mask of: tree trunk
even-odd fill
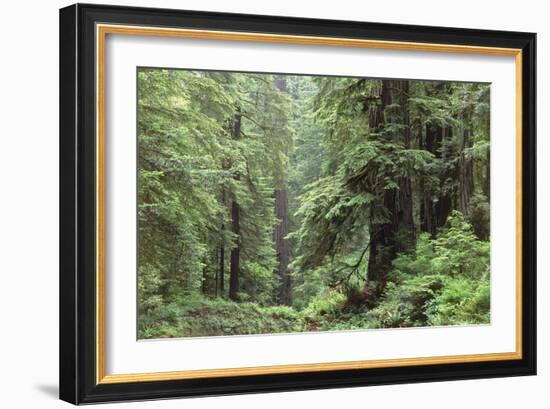
[[[201,290],[204,295],[207,295],[208,293],[208,278],[207,263],[205,263],[203,269],[202,273],[202,277]]]
[[[241,247],[240,238],[240,209],[239,205],[236,201],[232,201],[232,231],[237,237],[236,242],[231,251],[230,260],[230,273],[229,294],[229,298],[234,301],[238,299],[240,267],[240,245]]]
[[[485,180],[484,187],[484,194],[486,197],[488,202],[490,203],[490,150],[489,148],[487,149],[486,160]]]
[[[215,266],[219,264],[219,258],[220,254],[219,253],[218,248],[215,249],[215,254],[214,258],[215,262],[214,269],[215,273],[214,282],[214,296],[218,298],[219,292],[219,270]]]
[[[416,240],[416,236],[414,220],[413,198],[412,183],[410,177],[403,177],[398,182],[399,187],[395,204],[396,212],[397,234],[398,232],[397,249],[398,252],[405,252],[415,248]],[[394,99],[400,102],[401,120],[404,126],[403,135],[405,147],[411,149],[411,132],[410,127],[409,104],[408,100],[409,96],[409,81],[398,81],[398,90],[394,91],[395,94]]]
[[[383,205],[390,219],[385,223],[372,223],[375,218],[371,213],[370,234],[370,244],[368,266],[368,282],[370,287],[366,291],[376,291],[372,295],[376,299],[383,292],[388,273],[392,266],[392,262],[398,252],[408,251],[414,247],[415,235],[411,181],[406,177],[401,177],[396,181],[398,188],[384,190]],[[388,136],[404,143],[406,147],[410,147],[409,115],[405,107],[407,106],[408,90],[405,81],[391,80],[383,80],[380,92],[380,103],[377,107],[375,113],[371,112],[369,117],[375,121],[369,125],[377,132],[383,131],[385,126],[389,123],[398,123],[404,125],[405,132]],[[397,102],[401,108],[391,108],[391,112],[385,112],[387,107]]]
[[[275,198],[275,215],[279,222],[274,229],[273,235],[277,259],[278,264],[274,274],[279,278],[279,283],[275,297],[278,304],[290,305],[291,278],[288,269],[290,258],[290,244],[286,237],[289,231],[288,196],[286,169],[281,169],[279,174],[275,176],[276,183]],[[277,76],[274,80],[274,86],[281,92],[287,92],[287,82],[285,76]],[[284,118],[280,118],[278,125],[282,128],[286,125]]]
[[[472,158],[467,156],[464,151],[469,148],[471,148],[471,139],[470,130],[463,130],[462,147],[460,155],[458,172],[459,172],[458,206],[458,207],[464,216],[469,216],[469,203],[474,191],[473,162]]]
[[[281,221],[275,227],[273,236],[276,249],[276,253],[278,264],[275,274],[276,273],[280,281],[278,290],[276,296],[278,304],[290,304],[290,276],[288,273],[288,266],[290,258],[290,248],[289,243],[286,237],[289,232],[288,207],[288,190],[284,188],[275,190],[275,211],[277,219]]]
[[[219,290],[222,297],[225,295],[225,238],[222,236],[221,241],[219,255]],[[226,207],[226,197],[225,188],[222,188],[222,197],[221,199],[224,211]],[[225,224],[222,220],[221,229],[222,233],[225,232]]]
[[[437,224],[436,225],[436,229],[444,226],[453,208],[453,192],[448,192],[445,188],[445,182],[448,180],[457,180],[457,175],[455,166],[453,165],[447,169],[440,181],[440,192],[435,203],[436,217]],[[451,155],[447,150],[447,142],[452,139],[452,128],[444,127],[441,130],[441,142],[440,146],[439,157],[444,165],[447,165]]]
[[[232,232],[236,236],[236,241],[231,249],[230,260],[230,273],[229,294],[229,298],[235,301],[238,299],[240,271],[240,250],[241,246],[240,227],[240,207],[235,197],[234,196],[231,207],[232,225],[231,224]],[[239,110],[235,116],[232,135],[235,140],[240,139],[241,129],[241,118],[242,116]],[[240,173],[236,172],[233,178],[237,181],[240,180]]]
[[[436,205],[438,198],[434,192],[424,184],[423,189],[423,199],[421,205],[421,230],[429,233],[433,236],[435,236],[438,225],[436,214]],[[437,157],[439,157],[439,153],[442,137],[442,128],[438,126],[427,124],[425,132],[425,139],[423,148]]]
[[[219,292],[221,296],[224,296],[225,288],[225,283],[224,285],[225,278],[224,274],[225,264],[224,262],[225,258],[225,247],[223,243],[220,247],[219,256],[219,271],[218,275],[219,285]]]
[[[443,172],[437,191],[425,188],[421,205],[421,230],[430,233],[434,238],[437,230],[445,224],[453,206],[453,197],[451,193],[446,191],[444,184],[447,179],[456,180],[457,175],[453,168]],[[452,129],[443,127],[439,125],[428,124],[426,127],[426,138],[424,148],[445,164],[449,156],[446,150],[446,141],[452,138]]]

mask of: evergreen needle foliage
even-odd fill
[[[490,323],[490,211],[489,88],[488,84],[174,70],[138,69],[138,318],[140,338],[206,336],[443,325],[469,325]]]

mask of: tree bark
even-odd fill
[[[290,244],[286,237],[289,231],[288,196],[286,169],[281,169],[280,174],[275,176],[276,183],[275,198],[275,215],[279,222],[274,228],[273,237],[275,246],[277,261],[277,267],[274,274],[279,278],[279,283],[275,297],[277,303],[286,305],[290,304],[291,278],[288,269],[290,258]],[[274,80],[274,86],[281,92],[287,92],[287,82],[285,76],[277,76]],[[284,118],[280,118],[278,126],[282,127],[286,125]]]
[[[490,149],[487,149],[486,160],[485,180],[484,181],[484,193],[486,197],[488,202],[490,203],[490,153]]]
[[[415,232],[413,212],[413,203],[411,182],[408,177],[401,177],[396,181],[398,188],[384,190],[383,206],[387,212],[389,219],[386,223],[372,223],[375,214],[371,214],[370,233],[370,244],[368,266],[368,282],[371,287],[376,287],[369,290],[375,290],[374,298],[378,297],[384,290],[387,274],[391,268],[393,260],[398,252],[407,251],[414,247],[415,239]],[[375,121],[369,125],[376,132],[382,131],[388,123],[398,123],[403,125],[405,132],[389,136],[404,143],[406,147],[410,147],[410,140],[409,117],[407,110],[408,89],[405,81],[391,80],[383,80],[380,90],[380,102],[375,111],[370,113],[370,118]],[[401,108],[392,108],[392,112],[385,112],[387,107],[397,102]]]
[[[215,272],[214,283],[214,296],[218,298],[219,292],[219,271],[215,266],[214,268]],[[220,256],[218,247],[215,250],[215,254],[214,258],[215,262],[215,265],[219,264],[219,256]]]
[[[402,177],[398,182],[399,188],[397,194],[397,200],[395,205],[396,213],[397,232],[399,237],[397,241],[397,252],[405,252],[415,248],[416,240],[416,234],[414,220],[413,198],[412,183],[410,177]],[[394,96],[394,99],[399,101],[401,114],[401,119],[404,126],[403,135],[405,147],[411,149],[411,137],[409,107],[409,81],[397,81],[398,90],[394,91],[398,94]]]
[[[290,248],[288,240],[286,238],[289,232],[288,207],[288,191],[286,187],[275,191],[275,211],[277,219],[281,221],[275,227],[273,236],[276,249],[276,253],[278,264],[275,272],[280,281],[276,296],[278,304],[289,304],[290,300],[290,276],[288,273],[288,268],[290,257]]]
[[[224,296],[225,288],[225,248],[224,237],[222,237],[221,240],[219,255],[219,290],[221,295]],[[226,207],[226,197],[225,188],[222,188],[222,197],[221,199],[224,211]],[[221,229],[222,233],[225,232],[225,224],[222,220]]]
[[[208,293],[209,288],[208,281],[208,275],[207,266],[206,262],[203,268],[202,275],[202,277],[201,290],[204,295],[207,295]]]
[[[429,233],[433,236],[435,236],[438,223],[436,215],[436,201],[438,200],[437,196],[433,193],[431,188],[428,188],[423,182],[423,196],[421,206],[421,230]],[[437,157],[439,157],[439,153],[442,136],[442,128],[438,126],[428,124],[425,128],[425,139],[423,148]]]
[[[235,301],[238,299],[240,271],[240,251],[241,247],[240,226],[240,207],[235,197],[234,196],[231,206],[232,225],[231,223],[232,233],[236,236],[236,241],[231,249],[230,260],[230,271],[229,294],[229,298]],[[232,133],[233,139],[239,140],[241,135],[241,120],[242,116],[239,110],[235,116]],[[240,180],[240,173],[237,171],[233,177],[236,181]]]
[[[469,216],[469,206],[470,200],[474,192],[473,161],[471,157],[467,157],[465,150],[471,147],[471,134],[470,130],[463,130],[462,147],[459,162],[459,178],[458,201],[458,207],[464,216]]]
[[[237,237],[235,245],[231,250],[230,261],[230,272],[229,299],[236,301],[238,297],[240,269],[240,245],[241,247],[240,238],[240,209],[239,205],[236,201],[232,201],[232,231]]]
[[[421,231],[430,233],[434,238],[437,230],[445,224],[453,206],[453,195],[446,191],[444,184],[447,179],[456,180],[457,176],[453,166],[442,174],[437,192],[424,186],[423,199],[421,206]],[[439,125],[428,124],[426,127],[426,136],[424,148],[445,164],[449,155],[446,151],[446,141],[452,138],[452,129],[443,127]]]

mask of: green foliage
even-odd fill
[[[426,275],[422,276],[403,277],[401,282],[388,284],[380,305],[372,312],[371,316],[376,319],[379,327],[388,328],[418,326],[424,326],[427,322],[426,309],[427,305],[442,288],[444,285],[444,277],[440,275]]]
[[[483,240],[488,240],[490,235],[490,207],[485,195],[478,193],[473,196],[470,201],[470,211],[469,220],[477,237]]]
[[[169,300],[173,294],[188,290],[211,289],[215,294],[217,285],[204,285],[220,264],[219,247],[225,247],[227,255],[238,243],[242,248],[242,299],[266,303],[274,286],[271,274],[276,264],[272,242],[273,227],[277,221],[274,215],[273,184],[288,163],[284,153],[290,147],[292,130],[280,125],[290,107],[290,100],[273,86],[273,77],[268,75],[245,76],[238,74],[174,70],[140,69],[138,73],[139,209],[139,250],[140,302],[146,312],[151,297]],[[242,213],[241,234],[238,238],[227,228],[231,225],[230,204],[233,200],[238,202]],[[232,136],[232,121],[237,112],[242,115],[241,136],[237,139]]]
[[[261,264],[251,261],[246,261],[242,266],[243,280],[242,285],[243,291],[239,294],[239,298],[243,301],[253,301],[261,305],[268,305],[272,303],[273,298],[273,294],[278,284],[277,278],[273,273],[274,266],[268,267],[262,266]]]
[[[428,234],[422,234],[418,239],[415,255],[401,254],[393,262],[395,280],[387,285],[382,301],[372,314],[377,319],[379,327],[400,327],[434,325],[476,324],[489,322],[490,305],[489,300],[490,290],[488,269],[489,265],[489,244],[475,237],[470,226],[460,212],[453,212],[446,225],[434,239],[430,239]]]
[[[159,270],[149,265],[146,265],[140,268],[142,269],[138,275],[138,291],[140,295],[139,309],[139,313],[143,314],[161,306],[163,302],[163,299],[160,293],[163,283]]]
[[[446,226],[438,236],[434,244],[435,256],[431,264],[441,273],[451,277],[465,277],[476,280],[486,277],[489,273],[489,254],[490,248],[489,243],[478,240],[473,232],[471,227],[465,220],[462,214],[457,211],[453,211],[447,222]]]
[[[326,293],[318,295],[318,296],[314,298],[302,312],[306,319],[314,319],[314,317],[319,316],[335,313],[342,309],[346,302],[346,298],[344,294],[336,291],[327,291]]]
[[[303,327],[302,321],[297,313],[292,308],[283,306],[261,307],[254,303],[246,302],[237,303],[221,299],[209,299],[193,294],[186,294],[173,302],[161,306],[145,316],[140,320],[139,337],[146,338],[239,335],[270,333],[297,332],[302,331]]]
[[[486,278],[478,281],[461,278],[448,280],[443,290],[432,301],[427,307],[428,325],[459,325],[478,324],[483,323],[488,324],[490,321],[490,283]]]
[[[301,311],[301,315],[305,323],[306,329],[310,331],[341,330],[364,329],[375,328],[374,323],[367,313],[367,309],[363,307],[357,307],[350,305],[347,295],[335,290],[329,290],[312,299],[305,309]]]
[[[489,323],[490,316],[490,230],[489,85],[483,84],[196,71],[193,70],[138,69],[138,316],[140,338],[203,336]],[[276,228],[284,224],[288,249],[289,305],[279,305],[281,253],[275,238]],[[228,294],[231,265],[237,265],[239,283],[236,296]],[[288,203],[277,203],[281,189],[286,191]],[[238,204],[238,230],[233,225],[237,217],[232,210]]]

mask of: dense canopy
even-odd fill
[[[139,338],[150,338],[489,323],[490,314],[489,233],[490,168],[489,145],[489,84],[469,83],[156,69],[138,70],[138,264]]]

